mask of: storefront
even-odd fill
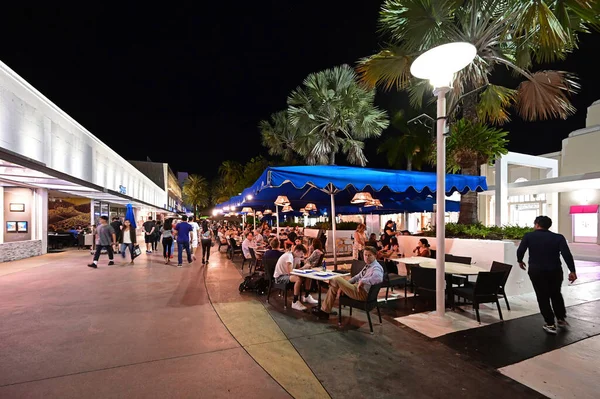
[[[80,225],[95,223],[100,215],[113,216],[123,216],[127,203],[139,211],[143,208],[155,212],[166,211],[167,193],[59,108],[4,64],[0,63],[0,262],[19,259],[47,253],[49,234],[53,238]]]

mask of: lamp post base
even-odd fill
[[[453,321],[445,312],[441,314],[437,312],[432,312],[428,315],[431,323],[438,326],[448,327],[452,325]]]

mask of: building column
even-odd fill
[[[502,226],[508,224],[508,163],[505,157],[501,157],[495,161],[495,226]]]
[[[559,232],[559,213],[560,209],[559,198],[559,192],[554,192],[549,194],[548,194],[546,199],[547,203],[547,207],[548,215],[552,220],[553,222],[550,230],[557,233]],[[546,178],[554,178],[559,176],[558,169],[558,164],[553,167],[546,170]]]
[[[42,254],[47,253],[48,239],[48,190],[46,189],[38,188],[33,191],[33,200],[32,215],[31,219],[32,223],[32,240],[41,240],[42,244]]]
[[[4,231],[5,227],[4,214],[4,187],[0,185],[0,204],[2,204],[2,206],[0,209],[0,244],[4,243]]]

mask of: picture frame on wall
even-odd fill
[[[28,230],[28,222],[26,221],[18,221],[17,224],[17,232],[19,232],[26,233]]]
[[[9,206],[9,211],[12,212],[24,212],[25,210],[25,204],[23,203],[10,203]]]
[[[6,231],[9,232],[17,232],[17,222],[15,221],[7,221],[6,224]]]

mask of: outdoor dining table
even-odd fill
[[[453,262],[444,262],[446,278],[446,287],[447,303],[452,307],[454,300],[452,293],[452,280],[451,275],[463,275],[467,276],[472,275],[477,275],[481,272],[487,270],[476,266]],[[417,265],[424,268],[436,269],[436,259],[424,257],[407,257],[405,258],[393,258],[392,261],[402,263],[408,266],[411,265]]]
[[[311,279],[317,281],[318,287],[318,304],[319,310],[321,307],[321,285],[325,282],[330,280],[333,278],[341,276],[349,276],[351,273],[338,273],[330,271],[323,272],[321,268],[314,268],[310,269],[296,269],[292,270],[291,274],[297,276]]]

